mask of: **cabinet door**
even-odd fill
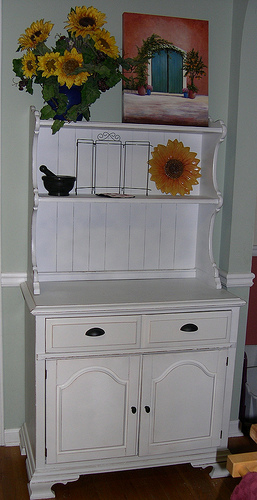
[[[141,418],[139,449],[139,455],[158,454],[216,446],[220,444],[226,366],[227,350],[216,351],[203,351],[149,355],[144,356],[143,365]]]
[[[136,440],[138,420],[138,383],[140,358],[135,356],[115,357],[93,357],[85,359],[70,359],[48,360],[46,364],[47,368],[46,395],[46,433],[47,463],[53,463],[132,455],[136,453]]]

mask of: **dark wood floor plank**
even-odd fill
[[[80,477],[77,481],[66,484],[57,484],[53,486],[56,496],[56,500],[229,500],[233,490],[240,480],[229,476],[224,478],[211,479],[209,475],[210,469],[193,468],[190,464],[178,465],[107,473],[91,474]],[[25,457],[21,456],[19,447],[0,447],[0,500],[29,500],[27,485],[27,478],[25,462]],[[257,450],[257,445],[252,443],[248,438],[234,438],[230,443],[231,452],[236,453]]]

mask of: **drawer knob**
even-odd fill
[[[96,337],[101,336],[105,334],[105,332],[102,328],[98,327],[94,327],[90,329],[84,334],[91,337]]]
[[[145,411],[146,413],[150,413],[150,407],[149,406],[145,406]]]
[[[134,406],[131,407],[131,412],[134,414],[136,414],[137,410],[138,409]]]
[[[196,332],[198,330],[198,326],[194,324],[190,323],[188,323],[184,325],[180,328],[181,331],[186,332]]]

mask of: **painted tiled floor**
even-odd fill
[[[208,126],[208,96],[196,95],[195,99],[184,98],[182,94],[170,94],[156,93],[152,92],[151,95],[140,96],[137,92],[127,91],[123,93],[123,122],[162,124],[181,125],[204,126]]]

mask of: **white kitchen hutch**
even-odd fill
[[[26,324],[26,420],[21,430],[21,445],[27,457],[30,499],[55,498],[51,488],[55,483],[73,481],[83,474],[190,462],[193,466],[207,466],[225,462],[226,455],[239,310],[243,301],[222,289],[218,271],[212,255],[212,237],[214,218],[223,203],[216,184],[216,163],[219,144],[224,140],[226,129],[222,122],[210,123],[207,128],[86,122],[67,124],[57,134],[51,135],[51,121],[41,121],[38,111],[31,109],[31,145],[32,177],[30,214],[31,244],[29,259],[28,282],[21,287],[27,305]],[[153,147],[176,138],[200,157],[201,177],[189,196],[161,195],[149,179],[147,163]],[[68,197],[51,197],[44,190],[39,169],[42,163],[56,173],[77,176],[73,192]],[[114,193],[120,197],[104,197],[105,193]]]

